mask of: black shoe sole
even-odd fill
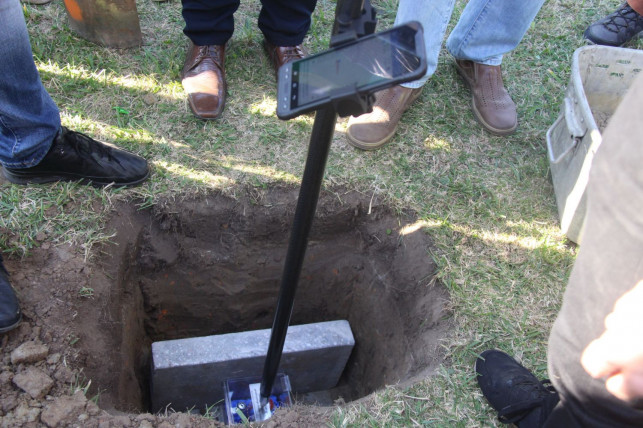
[[[605,46],[616,47],[622,47],[630,42],[643,37],[643,30],[633,36],[629,39],[619,44],[614,44],[604,40],[593,40],[586,29],[583,35],[584,39],[588,44],[593,45]]]
[[[42,184],[62,181],[69,182],[78,182],[81,184],[91,185],[95,187],[105,187],[111,185],[114,187],[131,187],[139,185],[149,177],[150,171],[143,177],[129,182],[121,182],[117,183],[112,180],[90,179],[82,177],[65,175],[64,174],[56,175],[41,175],[17,174],[3,167],[3,172],[6,179],[12,183],[24,185],[29,184]]]

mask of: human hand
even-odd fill
[[[612,311],[605,319],[605,330],[599,338],[591,342],[584,351],[581,359],[581,363],[586,371],[594,378],[605,378],[605,384],[608,391],[621,400],[628,401],[643,397],[643,279],[637,283],[635,287],[617,300]]]

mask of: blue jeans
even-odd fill
[[[0,163],[6,167],[23,168],[37,165],[47,153],[61,126],[59,110],[43,86],[34,62],[29,38],[20,0],[0,0],[0,73]]]
[[[514,49],[520,42],[545,0],[469,0],[457,24],[447,39],[446,46],[449,53],[458,59],[464,59],[487,65],[500,65],[504,54]],[[402,85],[411,88],[421,87],[436,70],[443,39],[454,8],[455,0],[400,0],[394,25],[399,25],[412,20],[419,21],[423,27],[428,66],[426,74],[419,80]]]

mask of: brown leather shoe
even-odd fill
[[[215,119],[221,115],[225,104],[226,88],[224,65],[225,45],[198,46],[191,43],[181,74],[182,84],[188,96],[189,105],[192,111],[197,117],[208,120]]]
[[[349,120],[346,134],[348,138],[348,142],[355,147],[365,150],[374,150],[379,148],[388,142],[393,137],[395,133],[402,115],[421,94],[422,87],[415,89],[399,86],[395,86],[376,93],[376,99],[371,113],[364,114],[357,117],[351,117]]]
[[[292,61],[304,58],[308,54],[302,45],[290,46],[278,46],[271,44],[268,40],[264,38],[264,47],[272,63],[276,76],[278,75],[278,71],[281,66]]]
[[[512,134],[517,128],[517,113],[515,104],[504,87],[501,72],[501,67],[481,64],[468,60],[455,60],[457,71],[468,85],[472,94],[472,106],[475,117],[483,126],[493,134],[502,136]]]

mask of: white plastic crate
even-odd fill
[[[549,129],[546,135],[549,161],[561,226],[562,230],[570,240],[580,244],[582,239],[586,208],[586,200],[585,191],[593,158],[602,141],[601,134],[608,121],[635,78],[643,69],[643,51],[630,49],[601,46],[583,46],[574,52],[570,80],[561,109],[561,114]]]

